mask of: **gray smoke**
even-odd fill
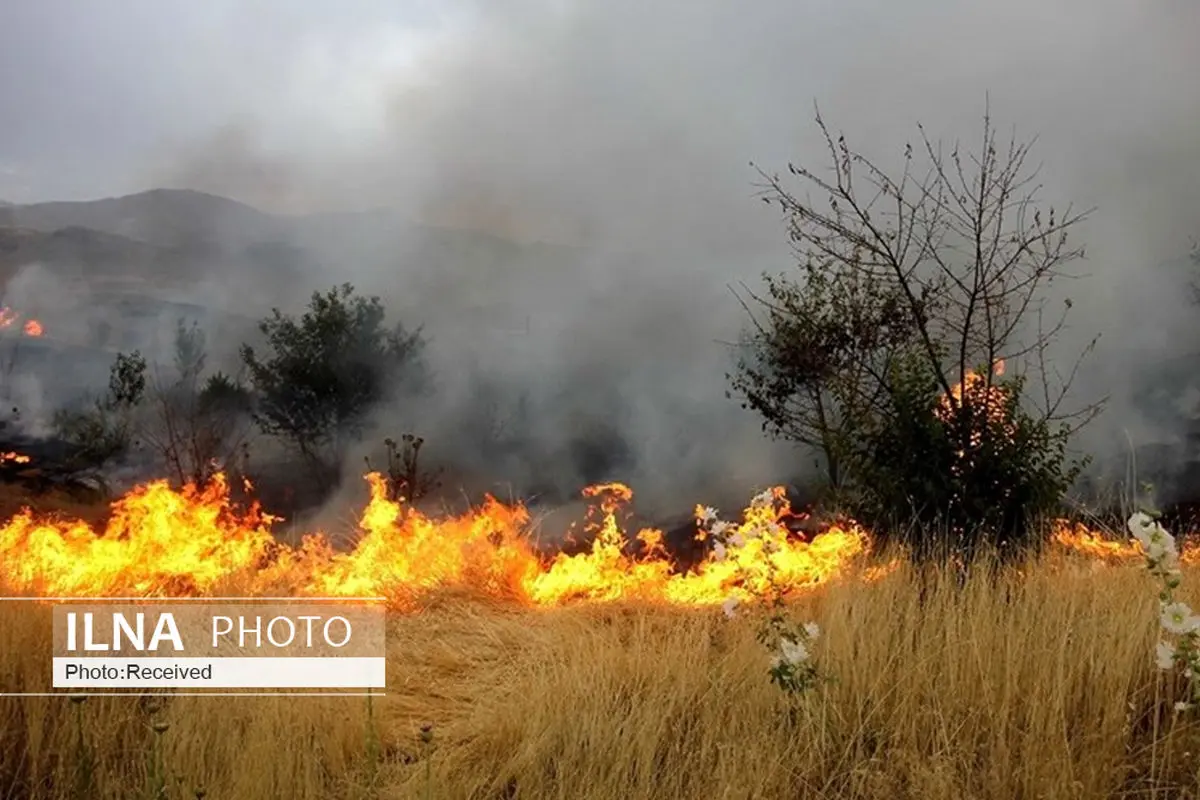
[[[724,489],[760,484],[807,470],[806,455],[763,439],[755,419],[724,397],[724,378],[744,314],[727,287],[790,264],[784,232],[775,214],[755,199],[753,161],[770,170],[826,158],[812,124],[813,104],[860,149],[886,161],[900,154],[921,121],[934,136],[975,141],[986,94],[998,125],[1038,138],[1047,198],[1099,208],[1083,231],[1090,254],[1070,292],[1076,308],[1062,347],[1064,358],[1101,332],[1104,337],[1076,389],[1079,399],[1110,393],[1110,410],[1080,439],[1081,448],[1119,458],[1126,430],[1138,442],[1169,439],[1180,432],[1143,414],[1135,401],[1141,368],[1150,360],[1190,352],[1195,316],[1179,259],[1200,229],[1200,51],[1194,45],[1200,7],[1187,0],[954,3],[949,0],[820,2],[565,3],[512,0],[413,7],[397,25],[384,4],[362,1],[335,18],[324,4],[250,5],[234,15],[222,4],[159,3],[132,11],[129,21],[98,21],[79,4],[57,3],[101,28],[96,50],[140,41],[147,64],[107,66],[104,97],[130,100],[91,151],[108,155],[105,170],[85,168],[72,187],[60,176],[43,184],[63,193],[168,185],[208,190],[284,214],[387,208],[388,224],[339,238],[314,232],[309,243],[322,258],[311,289],[346,280],[383,297],[408,322],[427,325],[441,384],[435,403],[383,412],[379,431],[414,430],[480,481],[570,487],[599,470],[623,474],[647,502],[681,506]],[[481,237],[436,263],[415,224],[486,233],[524,243],[515,256]],[[45,113],[65,149],[93,134]],[[521,446],[481,449],[482,429],[507,431]],[[301,303],[303,293],[289,285],[272,302]],[[90,88],[76,75],[68,89]]]

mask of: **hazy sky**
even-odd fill
[[[823,155],[812,124],[813,104],[856,145],[886,162],[902,153],[920,120],[935,137],[975,137],[986,92],[998,125],[1038,138],[1047,196],[1099,209],[1086,231],[1090,272],[1069,337],[1083,343],[1099,329],[1106,337],[1094,384],[1113,385],[1147,352],[1180,347],[1195,313],[1177,280],[1165,280],[1152,266],[1184,252],[1200,227],[1200,8],[1196,0],[907,0],[766,0],[749,4],[725,0],[500,0],[404,2],[381,0],[9,0],[0,21],[0,197],[12,201],[100,197],[163,185],[212,191],[281,212],[390,205],[411,218],[588,245],[591,256],[573,277],[579,290],[546,289],[540,275],[511,287],[531,308],[572,321],[545,336],[546,363],[577,364],[585,345],[595,362],[629,359],[631,371],[658,378],[660,394],[640,392],[632,403],[650,406],[643,429],[657,432],[691,403],[727,409],[715,339],[732,337],[743,319],[726,285],[786,265],[786,241],[778,219],[754,198],[752,161],[777,171],[790,160],[819,165]],[[615,271],[616,253],[651,254],[634,275]],[[726,411],[713,411],[698,428],[724,432]],[[673,449],[654,463],[664,467],[690,457]],[[647,335],[659,349],[646,356]]]
[[[937,133],[969,133],[989,91],[999,120],[1043,137],[1039,154],[1053,165],[1062,190],[1091,202],[1143,204],[1172,190],[1197,199],[1195,156],[1199,115],[1200,6],[1189,0],[1013,0],[1004,3],[864,0],[644,2],[299,0],[12,0],[0,28],[0,197],[16,202],[104,196],[166,183],[193,184],[280,209],[385,204],[434,215],[533,216],[572,235],[614,233],[649,217],[697,230],[715,216],[710,204],[745,205],[752,158],[770,168],[812,152],[811,107],[815,100],[861,144],[899,148],[919,119]]]

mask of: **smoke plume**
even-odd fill
[[[1035,137],[1047,198],[1098,209],[1083,231],[1089,255],[1069,289],[1075,309],[1062,349],[1067,356],[1103,334],[1076,388],[1079,398],[1110,394],[1108,413],[1081,437],[1080,446],[1104,457],[1121,455],[1124,430],[1140,442],[1178,436],[1138,410],[1134,390],[1147,360],[1189,354],[1195,315],[1180,258],[1200,229],[1200,51],[1194,45],[1200,6],[1179,0],[964,4],[947,0],[819,2],[572,3],[509,0],[423,7],[412,24],[396,25],[376,4],[362,3],[361,22],[323,19],[301,2],[285,14],[255,7],[240,18],[222,17],[178,45],[200,65],[189,79],[209,117],[175,126],[151,158],[129,159],[131,182],[203,189],[282,214],[314,214],[305,243],[318,258],[311,289],[347,280],[383,299],[408,324],[426,326],[440,383],[434,402],[380,411],[379,432],[410,428],[428,437],[430,458],[442,458],[483,484],[511,481],[530,491],[570,493],[584,480],[623,476],[646,502],[675,510],[716,493],[802,475],[811,467],[809,455],[764,438],[755,419],[724,394],[743,311],[728,287],[790,268],[788,242],[777,215],[756,199],[752,161],[771,172],[791,161],[821,167],[826,157],[813,122],[814,106],[859,149],[888,161],[916,138],[918,121],[935,137],[976,142],[986,102],[1002,130]],[[375,223],[335,232],[330,212],[372,210]],[[235,44],[218,57],[219,33],[260,47],[253,59]],[[263,303],[301,303],[303,293],[288,285]]]

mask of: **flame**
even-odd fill
[[[1144,551],[1136,540],[1131,539],[1124,541],[1106,538],[1081,523],[1059,520],[1054,523],[1051,540],[1065,549],[1109,563],[1128,563],[1144,559]]]
[[[648,528],[632,537],[644,545],[642,556],[635,558],[616,516],[633,495],[622,483],[588,488],[583,494],[598,503],[589,528],[596,535],[589,552],[545,559],[527,538],[530,516],[523,505],[507,505],[490,497],[472,513],[435,519],[389,498],[384,478],[374,473],[365,476],[372,495],[359,520],[360,536],[352,550],[339,552],[325,533],[311,534],[294,547],[277,541],[269,527],[276,521],[255,504],[240,512],[232,506],[226,479],[221,475],[207,488],[172,489],[164,480],[136,488],[115,503],[107,526],[100,532],[81,522],[40,519],[26,509],[0,528],[0,584],[16,592],[47,595],[195,595],[217,590],[252,594],[265,592],[341,596],[386,596],[396,608],[412,607],[423,593],[440,589],[461,589],[535,606],[635,598],[693,605],[718,604],[732,594],[751,595],[761,592],[769,574],[795,591],[815,586],[843,572],[850,561],[867,551],[868,535],[856,525],[834,526],[807,541],[792,538],[770,551],[754,540],[726,562],[707,561],[688,573],[680,572],[663,551],[661,532]],[[748,509],[738,529],[749,533],[785,513],[771,506]]]
[[[943,422],[949,422],[963,406],[964,402],[968,402],[977,407],[985,409],[987,417],[993,423],[1001,425],[1007,422],[1004,405],[1009,392],[1005,387],[992,384],[982,374],[970,369],[960,382],[951,388],[950,394],[942,397],[936,412]],[[999,358],[992,366],[992,377],[1001,377],[1005,371],[1005,361]]]
[[[5,307],[0,307],[0,329],[9,329],[21,319],[21,315],[5,305]],[[35,337],[39,337],[43,335],[44,331],[44,326],[39,320],[33,319],[27,319],[22,326],[22,331],[26,336]]]
[[[789,514],[780,487],[755,499],[726,533],[726,541],[739,540],[722,561],[711,556],[689,571],[681,571],[664,550],[662,531],[648,528],[628,537],[617,519],[633,494],[623,483],[589,487],[583,495],[594,502],[586,527],[594,537],[588,552],[542,557],[530,541],[530,515],[525,507],[490,498],[470,513],[432,517],[389,497],[385,479],[374,472],[366,476],[371,496],[359,519],[359,538],[351,549],[339,551],[329,536],[315,532],[294,545],[279,542],[271,528],[277,520],[255,504],[235,509],[225,477],[219,474],[207,487],[174,489],[164,480],[137,487],[113,504],[108,524],[100,531],[83,522],[38,516],[26,508],[0,527],[0,585],[5,591],[42,596],[195,596],[216,592],[241,595],[384,596],[395,609],[417,608],[423,595],[440,590],[454,590],[535,607],[630,599],[694,606],[713,606],[732,596],[747,600],[764,596],[773,585],[801,593],[845,574],[871,549],[869,533],[853,522],[830,524],[807,541],[781,524]],[[1109,540],[1082,525],[1063,521],[1055,525],[1053,540],[1064,552],[1106,563],[1136,563],[1142,554],[1136,543]],[[899,559],[858,571],[866,582],[878,581],[899,567]],[[1184,549],[1183,562],[1200,564],[1200,550]],[[18,460],[19,454],[7,453],[4,460]]]
[[[6,463],[25,464],[30,463],[30,457],[26,455],[11,451],[9,452],[0,453],[0,463]]]
[[[995,384],[976,371],[972,370],[966,373],[961,381],[951,388],[949,394],[943,395],[934,411],[943,424],[949,425],[967,405],[973,409],[983,409],[983,425],[977,417],[970,421],[977,423],[970,428],[965,446],[956,452],[958,459],[951,467],[955,474],[960,474],[964,464],[969,466],[972,462],[972,453],[984,443],[985,432],[1000,431],[1010,439],[1016,435],[1016,426],[1010,418],[1006,404],[1010,391],[1007,387]],[[992,364],[991,378],[1002,376],[1005,371],[1005,360],[999,359]]]

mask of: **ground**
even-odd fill
[[[795,601],[788,613],[821,624],[816,661],[833,680],[806,696],[789,698],[767,681],[768,653],[755,639],[756,619],[749,610],[727,620],[719,609],[600,603],[541,609],[445,593],[427,598],[422,608],[391,616],[386,698],[171,698],[156,712],[139,698],[91,698],[77,707],[64,697],[0,700],[0,781],[9,796],[70,797],[84,763],[102,797],[143,797],[159,752],[172,797],[247,798],[718,798],[972,798],[1158,796],[1195,796],[1200,734],[1195,717],[1171,710],[1179,688],[1153,667],[1156,626],[1155,584],[1143,569],[1059,554],[996,577],[975,576],[960,590],[952,578],[920,577],[906,566],[867,583],[850,573]],[[0,659],[0,682],[19,689],[43,669],[45,615],[9,604],[0,611],[0,638],[19,645]],[[1200,570],[1185,570],[1183,594],[1200,584]]]
[[[30,485],[0,481],[0,520],[8,520],[27,507],[38,515],[54,515],[83,520],[95,526],[102,526],[109,516],[109,505],[97,501],[97,496],[82,489],[75,491],[57,488],[42,490]]]

